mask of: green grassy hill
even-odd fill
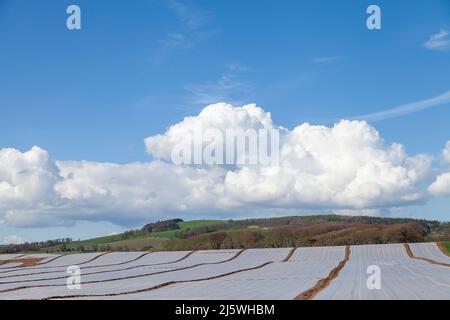
[[[175,236],[177,232],[185,230],[197,228],[207,226],[212,226],[212,225],[225,223],[225,221],[219,220],[195,220],[191,221],[187,221],[179,222],[178,225],[180,229],[157,232],[150,233],[154,236],[162,238],[173,239]]]
[[[120,234],[72,242],[70,245],[71,248],[78,249],[81,247],[88,251],[101,249],[101,247],[110,247],[109,250],[147,250],[151,249],[156,250],[160,250],[164,249],[164,244],[167,240],[175,238],[176,234],[180,232],[196,228],[225,223],[224,221],[218,220],[195,220],[191,221],[187,221],[179,222],[178,225],[179,229],[148,233],[140,230],[132,233],[127,232]]]

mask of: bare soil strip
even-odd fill
[[[136,261],[153,252],[147,252],[139,256],[130,260],[118,263],[112,264],[108,264],[92,266],[84,267],[83,270],[94,268],[106,267],[113,266],[118,266]],[[39,274],[39,275],[46,274],[51,274],[57,272],[63,272],[65,271],[64,267],[61,267],[61,270],[48,271],[42,272],[29,273],[17,275],[0,276],[0,279],[13,278],[17,278],[29,276]],[[30,280],[26,280],[8,281],[0,282],[0,284],[13,283],[17,283],[35,281],[45,280],[58,279],[62,277],[57,278],[53,277],[51,278],[43,278]],[[127,270],[126,269],[122,269],[112,270],[114,271]],[[176,262],[180,260],[179,258],[178,260],[170,262],[168,264]],[[85,273],[88,274],[96,274],[95,273]],[[105,272],[113,272],[111,271],[102,271]],[[58,266],[53,268],[59,268]],[[101,271],[96,273],[102,273]],[[183,260],[186,256],[182,258]]]
[[[208,277],[204,278],[189,280],[170,281],[168,282],[162,283],[152,287],[138,290],[118,293],[101,294],[85,295],[56,296],[42,299],[41,300],[63,299],[74,298],[97,297],[109,297],[122,295],[126,295],[138,293],[146,292],[158,289],[172,285],[176,284],[185,283],[191,283],[195,282],[206,281],[220,278],[235,274],[262,268],[268,265],[274,263],[271,261],[262,264],[258,266],[244,269],[241,269],[226,273],[215,276]]]
[[[191,251],[181,258],[169,263],[174,263],[184,260],[199,250],[193,250]]]
[[[146,264],[117,269],[112,270],[95,272],[87,273],[83,273],[84,275],[104,273],[120,271],[128,270],[141,267],[151,266],[166,265],[175,263],[183,260],[187,258],[195,252],[196,250],[190,252],[184,256],[176,260],[162,263]],[[85,267],[82,269],[84,270],[92,268],[106,267],[126,264],[127,263],[134,262],[153,252],[148,252],[138,257],[128,261],[115,264],[109,264],[93,266]],[[0,282],[0,284],[19,283],[31,282],[47,280],[55,280],[59,279],[66,278],[66,276],[59,277],[41,278],[38,279],[26,280],[8,281]],[[52,273],[65,271],[63,266],[63,270],[52,271],[42,272],[33,273],[20,275],[0,276],[0,279],[21,277],[33,275],[38,274],[52,274]]]
[[[296,247],[292,248],[292,249],[287,256],[282,262],[288,262],[293,255],[294,253],[297,249],[297,247]]]
[[[36,270],[48,269],[53,268],[65,268],[70,266],[74,264],[72,264],[56,266],[48,266],[40,267],[41,264],[39,264],[35,267],[31,268],[23,268],[20,266],[12,267],[5,271],[1,271],[1,275],[2,274],[19,271]],[[76,264],[78,265],[82,265],[93,261],[105,255],[110,253],[111,252],[106,252],[98,255],[92,258],[91,259],[81,263]],[[42,264],[43,265],[62,257],[63,257],[67,255],[62,255],[52,259],[51,261],[48,261]]]
[[[19,255],[11,259],[0,259],[0,265],[5,263],[11,263],[11,261],[15,260],[13,259],[18,259],[26,256],[26,254],[21,254],[23,255]],[[8,269],[8,267],[4,268],[0,268],[0,270],[3,269]],[[9,268],[11,268],[10,266]]]
[[[436,242],[436,244],[442,253],[447,256],[450,257],[450,254],[446,249],[441,242]]]
[[[185,270],[205,265],[213,265],[225,263],[233,260],[240,256],[246,249],[243,249],[238,252],[232,257],[228,259],[222,261],[209,263],[201,263],[185,267],[174,269],[160,271],[149,273],[110,279],[106,280],[95,280],[84,282],[82,283],[85,284],[104,283],[117,281],[122,280],[138,278],[154,275],[168,273],[172,272]],[[19,287],[0,290],[0,293],[22,290],[32,288],[60,287],[65,287],[67,284],[54,284],[52,285],[37,285],[23,286]],[[161,263],[164,264],[169,264],[177,262],[185,259],[189,256],[195,252],[194,250],[182,258],[176,261],[168,263]],[[50,279],[43,279],[46,280],[51,280],[64,279],[68,277],[66,276],[61,277]],[[133,268],[139,267],[146,266],[144,265],[140,266],[134,266]],[[132,267],[123,269],[124,270],[130,269]],[[161,265],[160,263],[155,265]],[[149,266],[155,266],[154,264]],[[97,273],[102,273],[101,271]]]
[[[450,264],[439,262],[432,259],[421,257],[419,257],[415,256],[410,247],[409,244],[405,243],[404,242],[404,246],[407,253],[409,257],[413,259],[417,259],[425,261],[432,264],[439,265],[443,266],[450,267]]]
[[[324,278],[318,281],[315,286],[303,292],[294,298],[294,300],[312,300],[317,294],[323,290],[338,276],[340,272],[345,266],[348,261],[349,261],[351,253],[350,245],[347,245],[345,251],[345,256],[343,260],[339,262],[336,268],[333,269],[326,278]]]
[[[23,267],[28,267],[37,265],[41,261],[45,259],[46,258],[18,258],[20,259],[15,258],[17,259],[6,260],[2,260],[2,262],[7,263],[19,263],[22,265],[14,267],[10,267],[10,268]]]
[[[0,268],[0,270],[3,269],[7,269],[7,271],[0,272],[3,274],[4,273],[15,271],[25,270],[27,269],[22,267],[24,266],[22,265],[19,266],[6,268]],[[41,266],[49,263],[55,260],[64,256],[65,255],[59,255],[55,257],[54,257],[43,263],[39,263],[34,265],[30,265],[30,266],[34,266],[36,265]],[[11,262],[15,261],[19,259],[17,256],[16,258],[10,261]],[[26,254],[19,257],[24,257],[27,256]],[[40,259],[42,260],[46,259],[44,258]],[[33,268],[36,269],[38,268]],[[9,270],[12,269],[14,270]],[[20,258],[22,259],[24,258]],[[29,267],[28,265],[27,267]]]
[[[101,271],[86,273],[83,272],[83,275],[103,274],[134,269],[142,267],[147,267],[173,264],[181,261],[187,258],[191,255],[196,252],[195,250],[191,251],[183,257],[173,261],[163,263],[145,264],[123,268],[111,270]],[[40,281],[53,280],[64,279],[68,276],[60,276],[58,277],[54,277],[34,279],[26,280],[8,281],[0,282],[0,284],[23,283],[27,283]],[[236,258],[236,257],[242,253],[241,249],[232,259]],[[97,267],[99,266],[93,266],[89,267],[83,268],[83,270],[90,268]],[[140,258],[152,252],[149,252],[137,258]],[[135,261],[138,259],[136,258],[130,261]],[[48,273],[54,273],[52,272],[45,272]],[[14,277],[13,275],[8,277]],[[109,266],[108,264],[104,266]],[[41,272],[37,274],[42,274]]]

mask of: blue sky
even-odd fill
[[[425,45],[433,35],[450,28],[450,3],[446,1],[266,1],[262,3],[254,1],[76,1],[49,0],[36,2],[0,0],[0,148],[12,147],[24,152],[35,146],[43,147],[55,160],[83,160],[124,164],[150,161],[151,157],[145,151],[144,138],[161,133],[187,116],[196,115],[208,104],[223,101],[239,105],[254,103],[271,113],[274,122],[290,129],[302,123],[330,125],[339,120],[376,112],[436,97],[450,90],[450,50],[443,45],[439,48],[430,48]],[[398,142],[404,145],[408,153],[438,155],[450,138],[450,103],[446,102],[428,109],[371,123],[388,143]],[[81,220],[72,226],[27,228],[0,224],[0,239],[13,233],[31,240],[67,235],[78,238],[119,231],[127,227],[104,221],[85,222]],[[407,207],[408,215],[447,219],[449,199],[433,199],[425,205]],[[73,3],[79,5],[82,13],[82,30],[68,31],[65,26],[66,6]],[[369,4],[378,4],[382,11],[382,30],[366,29],[366,9]]]

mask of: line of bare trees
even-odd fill
[[[174,239],[166,243],[166,249],[171,250],[202,249],[229,249],[236,248],[291,247],[314,246],[322,246],[372,244],[411,242],[423,241],[425,234],[422,227],[415,223],[405,223],[403,224],[388,225],[380,224],[337,224],[325,225],[321,224],[307,227],[291,226],[282,226],[265,229],[257,228],[253,229],[251,228],[235,231],[220,231],[207,234],[202,234],[193,236],[186,239]]]

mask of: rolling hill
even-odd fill
[[[0,253],[42,252],[51,253],[55,252],[62,253],[105,251],[184,250],[197,249],[223,249],[242,248],[343,245],[396,243],[407,242],[434,241],[442,241],[444,248],[450,249],[450,228],[449,223],[435,221],[404,218],[388,218],[361,216],[315,215],[239,220],[202,220],[184,221],[180,219],[174,219],[149,223],[140,229],[132,230],[119,234],[78,241],[73,241],[66,239],[20,245],[0,246]]]

